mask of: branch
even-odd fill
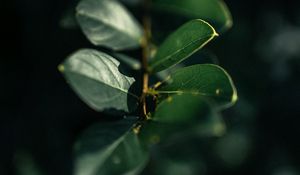
[[[149,86],[149,82],[148,63],[148,59],[150,55],[149,42],[150,44],[151,34],[151,23],[150,10],[151,0],[144,0],[143,6],[144,12],[143,21],[144,33],[144,37],[142,45],[142,55],[143,75],[143,90],[141,98],[141,101],[143,109],[143,114],[142,114],[145,119],[147,119],[147,109],[146,98]]]

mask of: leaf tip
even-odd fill
[[[219,37],[219,34],[215,31],[213,35],[215,37]]]
[[[212,33],[212,38],[216,37],[220,36],[219,35],[214,27],[208,22],[204,20],[200,19],[196,19],[196,21],[199,21],[205,24],[211,29]]]
[[[139,134],[142,126],[141,124],[135,124],[137,125],[132,128],[133,132],[137,135]]]
[[[214,27],[209,24],[208,24],[211,28],[213,33],[212,36],[212,38],[217,37],[219,37],[219,34]]]
[[[57,70],[58,68],[59,72],[63,73],[65,70],[65,69],[64,65],[60,64],[59,66],[58,64]]]
[[[224,12],[225,18],[226,16],[226,21],[224,25],[220,31],[223,32],[227,31],[228,29],[232,28],[233,25],[233,21],[232,16],[227,6],[224,1],[219,1],[220,4],[222,9]]]
[[[229,29],[230,28],[233,26],[233,22],[232,19],[230,19],[226,21],[225,26],[225,27]]]
[[[234,92],[232,96],[232,99],[231,100],[234,105],[237,101],[238,99],[237,91],[235,89]]]

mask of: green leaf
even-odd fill
[[[116,59],[102,52],[90,49],[81,49],[70,56],[64,63],[59,66],[59,70],[64,74],[68,82],[81,99],[87,103],[92,108],[97,111],[103,111],[112,114],[117,114],[117,115],[134,111],[138,104],[138,96],[135,95],[133,91],[134,87],[135,79],[126,75],[125,69],[123,67]]]
[[[168,97],[167,99],[163,101],[158,105],[153,118],[153,121],[155,121],[163,123],[179,124],[189,123],[194,120],[199,118],[197,117],[202,116],[204,116],[210,112],[210,107],[206,100],[200,96],[198,96],[190,94],[185,94],[181,95],[176,95]]]
[[[128,118],[117,122],[101,123],[96,124],[86,130],[80,138],[75,145],[75,175],[100,175],[123,174],[134,175],[139,173],[143,169],[146,164],[148,160],[148,154],[142,149],[139,141],[136,134],[132,131],[136,119],[130,119]]]
[[[164,70],[159,72],[155,74],[156,76],[160,81],[167,82],[169,81],[168,77],[171,76],[169,75],[173,73],[171,72],[175,72],[175,71],[184,67],[185,67],[185,65],[181,63],[180,63],[176,65]]]
[[[130,13],[126,10],[124,6],[115,0],[82,0],[77,7],[77,19],[84,33],[91,42],[95,45],[108,47],[117,50],[131,49],[139,46],[142,39],[142,31],[140,26]]]
[[[202,50],[194,54],[190,57],[182,62],[174,66],[162,71],[157,73],[156,75],[159,80],[164,81],[168,81],[168,78],[172,73],[181,68],[197,64],[217,64],[218,66],[219,62],[217,56],[210,52],[206,50]]]
[[[218,35],[215,31],[213,27],[203,20],[198,19],[189,22],[185,24],[167,38],[158,49],[156,54],[149,64],[149,71],[155,73],[163,70],[175,65],[184,60],[191,55],[203,47],[211,40]]]
[[[206,170],[206,166],[204,164],[202,154],[200,151],[204,151],[208,149],[203,149],[203,146],[196,143],[195,144],[195,139],[190,139],[188,140],[184,139],[175,144],[170,144],[158,147],[155,147],[152,151],[154,155],[150,161],[146,170],[141,174],[162,175],[196,175],[207,174],[202,170]]]
[[[129,66],[128,67],[132,68],[131,69],[136,71],[141,70],[142,67],[141,62],[133,58],[123,54],[118,53],[114,53],[113,56],[115,56],[120,62],[125,64]]]
[[[237,93],[235,87],[231,78],[226,71],[222,68],[216,65],[210,64],[198,64],[200,65],[195,65],[183,68],[178,70],[170,76],[169,84],[164,86],[158,90],[158,93],[163,94],[178,94],[187,93],[211,98],[216,104],[222,108],[226,108],[234,104],[237,100]]]
[[[167,11],[178,14],[183,15],[189,18],[200,18],[205,20],[212,24],[216,28],[218,32],[222,33],[231,28],[232,24],[232,18],[229,10],[225,3],[221,0],[167,0],[153,0],[154,7],[155,7],[164,11]]]
[[[46,174],[44,170],[40,167],[38,162],[36,161],[34,156],[30,152],[23,150],[16,150],[14,154],[14,166],[15,174],[18,175],[44,175]],[[1,173],[3,173],[2,170]]]
[[[175,138],[177,141],[188,136],[193,135],[199,135],[204,136],[213,135],[217,135],[214,129],[208,130],[211,128],[215,127],[214,119],[216,116],[219,117],[218,112],[214,107],[214,105],[206,98],[201,96],[190,94],[183,94],[181,95],[174,95],[169,97],[161,102],[158,106],[151,120],[146,123],[141,130],[141,139],[143,139],[145,143],[150,145],[158,143],[158,142],[167,140],[169,141]]]
[[[66,10],[65,11],[62,16],[59,23],[60,27],[62,27],[64,29],[76,29],[78,26],[75,15],[75,10],[73,6],[71,7],[73,8],[69,8]]]
[[[222,119],[214,105],[208,98],[192,94],[183,94],[177,95],[170,96],[159,104],[154,114],[153,121],[166,124],[179,125],[180,127],[185,126],[185,127],[189,126],[193,126],[195,128],[188,128],[194,130],[192,131],[202,136],[206,136],[210,135],[214,136],[221,135],[224,131],[224,127]]]
[[[216,137],[222,136],[225,134],[226,130],[226,125],[223,119],[223,118],[220,114],[216,112],[215,114],[210,116],[207,120],[196,127],[194,131],[198,136],[205,137],[209,137],[218,136]]]

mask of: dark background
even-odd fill
[[[278,1],[256,0],[247,1],[233,0],[227,2],[234,19],[234,25],[232,29],[221,37],[211,45],[221,64],[232,76],[237,87],[240,99],[236,106],[224,112],[224,117],[228,126],[228,134],[216,142],[211,155],[214,165],[207,166],[206,174],[251,174],[298,175],[300,171],[300,144],[299,140],[300,92],[299,70],[300,66],[300,3],[296,1]],[[72,173],[72,145],[80,131],[94,121],[101,119],[101,114],[94,112],[81,102],[69,87],[57,69],[57,65],[71,53],[79,48],[91,46],[80,31],[62,29],[59,24],[62,14],[74,1],[48,0],[2,0],[0,5],[1,11],[1,24],[0,91],[1,106],[0,115],[0,175],[15,174],[23,168],[30,168],[29,164],[23,163],[24,155],[30,154],[32,159],[25,159],[25,162],[34,161],[45,174],[67,175]]]

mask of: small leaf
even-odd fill
[[[194,132],[199,136],[203,137],[207,137],[218,136],[216,137],[222,136],[225,134],[226,130],[226,125],[224,121],[222,116],[220,114],[216,113],[215,114],[210,116],[204,123],[202,123],[196,127]]]
[[[212,25],[216,27],[217,31],[221,33],[224,32],[230,28],[231,28],[232,24],[232,18],[229,10],[225,3],[221,0],[166,0],[153,0],[154,7],[155,7],[164,11],[169,11],[178,14],[186,16],[189,18],[200,18],[205,20],[212,24]]]
[[[236,102],[237,98],[237,93],[235,87],[231,78],[225,70],[220,67],[216,65],[208,64],[204,64],[200,65],[195,65],[183,68],[176,71],[175,73],[171,74],[170,80],[171,82],[158,90],[158,93],[165,94],[178,94],[187,93],[201,96],[211,98],[216,104],[222,108],[228,107],[232,105]]]
[[[130,13],[126,10],[124,6],[115,0],[82,0],[77,7],[77,19],[83,31],[89,40],[95,45],[99,46],[103,46],[111,48],[115,50],[119,50],[130,49],[138,47],[142,38],[142,31],[140,26]]]
[[[63,14],[60,20],[60,27],[64,28],[65,29],[76,29],[78,26],[75,15],[75,10],[72,6],[72,8],[67,9]]]
[[[135,71],[141,70],[142,67],[141,62],[133,58],[123,54],[119,53],[114,53],[113,56],[115,56],[120,62],[125,64],[133,70],[137,70]]]
[[[218,35],[215,31],[213,27],[203,20],[198,19],[189,22],[185,24],[167,38],[159,48],[154,58],[150,62],[149,67],[149,71],[155,73],[163,70],[175,65],[184,60],[191,55],[203,47],[211,40]]]
[[[214,130],[209,128],[216,127],[213,119],[215,116],[219,116],[217,111],[212,103],[207,98],[200,96],[189,94],[183,94],[181,95],[174,95],[169,97],[161,102],[158,106],[154,114],[153,118],[149,121],[142,127],[141,132],[141,137],[146,143],[150,145],[155,144],[162,141],[174,139],[174,136],[178,141],[180,138],[184,138],[190,135],[202,135],[200,136],[215,135]]]
[[[132,130],[133,126],[136,121],[135,119],[125,119],[120,121],[107,123],[99,123],[94,125],[86,130],[80,138],[75,145],[75,175],[96,175],[127,174],[134,175],[139,173],[143,168],[146,164],[148,160],[148,154],[141,148],[140,143],[138,139],[136,134]]]
[[[35,157],[30,152],[22,150],[17,150],[14,154],[14,166],[15,174],[18,175],[42,175],[46,174],[44,170],[39,164],[35,159]],[[2,171],[3,169],[0,170],[1,174],[7,174]]]
[[[64,73],[65,77],[71,86],[83,101],[84,101],[92,108],[97,111],[104,111],[113,114],[121,114],[130,112],[134,111],[138,104],[138,97],[134,95],[132,90],[135,79],[124,74],[122,67],[118,61],[112,57],[104,53],[95,50],[89,49],[81,49],[70,56],[63,64],[59,66],[59,70]]]

